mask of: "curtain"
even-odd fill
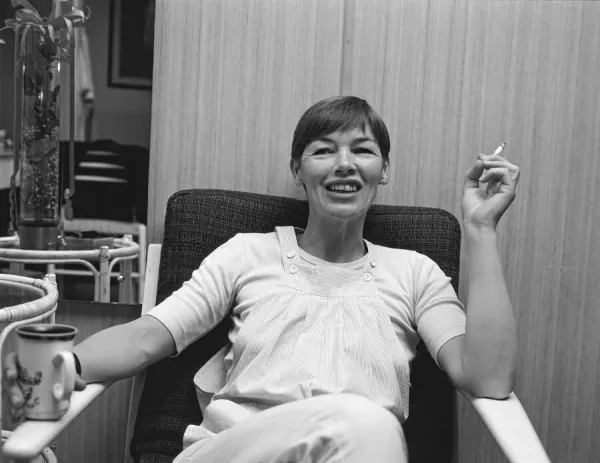
[[[75,118],[74,137],[76,141],[84,141],[91,136],[88,121],[93,105],[95,95],[92,74],[89,40],[86,30],[86,25],[74,29],[75,42],[76,46],[74,59],[75,67],[75,95],[74,104]],[[69,65],[65,65],[61,71],[61,123],[61,138],[66,141],[69,137],[69,126],[70,106],[69,102],[70,94],[70,72]],[[73,6],[84,9],[84,0],[72,0]]]

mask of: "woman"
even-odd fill
[[[497,251],[496,224],[514,199],[520,169],[498,155],[480,156],[466,174],[462,204],[468,283],[467,317],[448,279],[432,260],[416,252],[376,246],[363,239],[363,222],[380,186],[388,183],[390,142],[385,124],[364,100],[353,97],[334,97],[315,104],[301,118],[294,134],[290,167],[296,183],[305,189],[309,205],[309,220],[304,230],[283,226],[268,234],[239,234],[210,254],[183,287],[138,320],[100,332],[74,348],[87,382],[127,378],[166,356],[178,354],[230,314],[235,321],[229,337],[233,345],[225,358],[226,378],[206,409],[202,426],[188,429],[185,448],[175,462],[400,462],[408,459],[401,423],[408,417],[409,366],[421,337],[434,359],[460,389],[474,396],[504,398],[513,390],[515,373],[516,329]],[[23,404],[15,381],[14,355],[5,362],[15,408]],[[480,182],[488,182],[487,191],[480,189]]]

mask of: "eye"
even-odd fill
[[[364,147],[357,147],[355,151],[359,153],[362,153],[375,154],[374,151],[368,148]]]
[[[320,148],[313,152],[315,153],[312,153],[316,155],[323,154],[329,154],[333,153],[333,150],[329,148]]]

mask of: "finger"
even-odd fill
[[[495,167],[507,167],[512,172],[510,173],[515,172],[519,170],[519,168],[517,165],[513,164],[508,161],[504,160],[488,160],[487,158],[483,158],[482,161],[484,164],[485,169],[487,169]]]
[[[495,195],[499,191],[502,184],[503,183],[494,180],[487,183],[486,194],[487,198],[488,197]]]
[[[496,181],[503,184],[510,185],[514,182],[510,172],[508,168],[504,167],[500,167],[498,168],[493,168],[488,170],[480,177],[479,182],[483,183],[487,183],[491,181]]]
[[[510,169],[511,170],[517,170],[518,168],[519,167],[513,164],[508,161],[498,160],[494,160],[482,159],[482,163],[483,161],[485,169],[492,167],[506,167]]]
[[[475,165],[468,169],[465,175],[465,188],[479,188],[479,180],[484,171],[484,165],[482,161],[478,160]]]
[[[17,375],[17,357],[15,352],[6,355],[4,361],[4,376],[9,383],[16,381]]]
[[[8,396],[10,403],[13,407],[18,409],[22,407],[24,403],[24,399],[23,394],[21,389],[18,385],[14,384],[5,389]]]
[[[482,153],[478,155],[478,158],[482,160],[502,161],[509,162],[507,159],[499,155]]]
[[[19,395],[21,389],[14,383],[10,384],[4,380],[2,382],[2,396],[8,399],[9,402],[12,407],[19,407],[22,403],[22,394]]]
[[[486,161],[505,162],[513,166],[517,167],[516,166],[505,158],[499,155],[481,153],[477,156],[479,160]]]
[[[520,170],[517,166],[517,168],[516,172],[512,173],[512,178],[516,186],[517,182],[518,183],[520,175]]]
[[[19,409],[14,409],[11,411],[12,421],[13,424],[17,424],[23,421],[24,411],[23,407]]]
[[[510,176],[514,179],[518,177],[520,171],[519,167],[514,165],[507,162],[503,162],[493,161],[489,162],[484,160],[484,169],[489,170],[495,168],[508,168],[510,172]]]
[[[74,390],[79,391],[81,391],[85,389],[86,387],[86,383],[81,377],[77,376]]]

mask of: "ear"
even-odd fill
[[[388,182],[389,178],[389,173],[390,169],[389,162],[388,160],[385,160],[384,163],[382,170],[382,175],[381,177],[382,183],[386,184]]]
[[[299,171],[300,167],[300,163],[297,159],[291,158],[290,161],[290,169],[294,178],[294,180],[297,184],[299,179],[301,179]]]

